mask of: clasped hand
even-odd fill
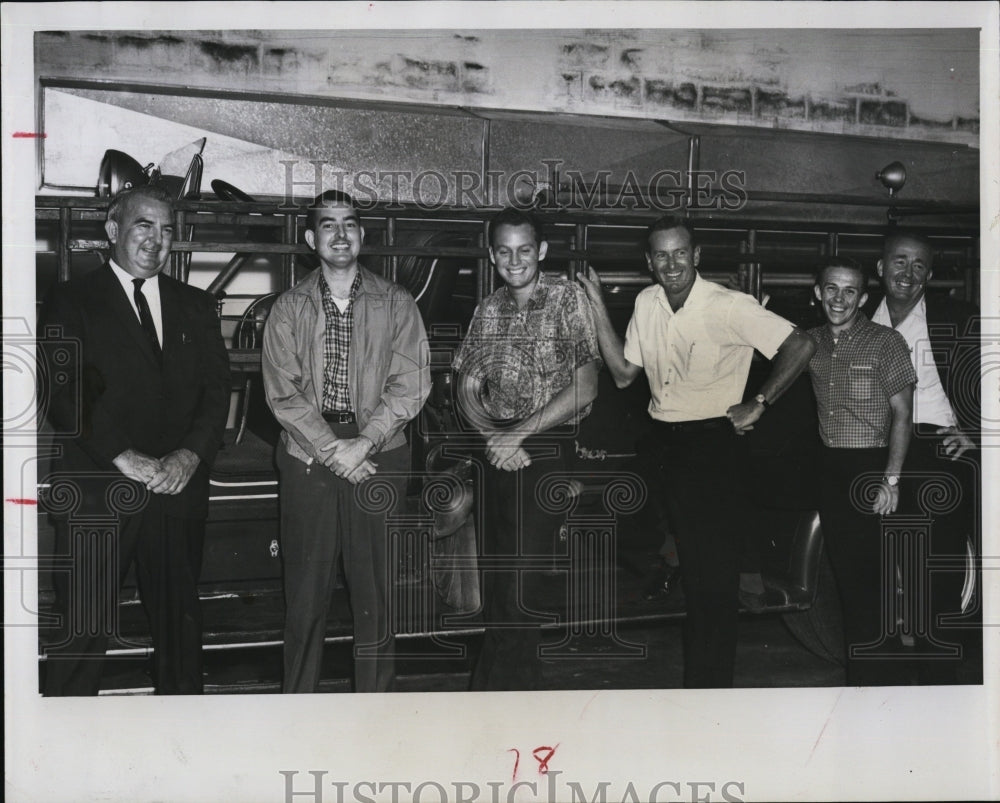
[[[183,491],[198,467],[200,459],[192,450],[182,448],[169,453],[159,460],[132,449],[127,450],[116,457],[112,463],[128,478],[141,483],[154,493],[169,495],[175,495]]]
[[[726,415],[732,423],[735,431],[737,435],[743,435],[745,432],[753,429],[753,425],[761,416],[764,410],[755,402],[750,402],[730,406],[726,411]]]
[[[338,439],[323,447],[319,451],[326,454],[322,457],[323,463],[337,476],[353,484],[357,484],[371,477],[376,473],[377,467],[368,457],[373,447],[373,443],[366,436],[360,435],[355,438]]]
[[[531,465],[531,459],[528,453],[521,447],[522,437],[512,433],[493,433],[486,436],[486,455],[491,465],[501,470],[508,471],[516,471]]]

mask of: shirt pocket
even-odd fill
[[[689,379],[702,382],[712,381],[718,377],[721,350],[719,346],[710,342],[693,342],[686,346],[687,355],[685,355]]]
[[[856,364],[850,364],[848,374],[848,395],[850,399],[859,400],[867,400],[874,397],[876,377],[874,367],[870,365]]]

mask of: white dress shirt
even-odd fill
[[[624,357],[632,364],[644,368],[651,389],[650,416],[657,420],[669,422],[705,419],[724,416],[729,407],[741,401],[755,348],[770,360],[794,328],[791,323],[764,308],[752,296],[725,288],[697,276],[683,307],[676,312],[671,309],[663,288],[655,284],[639,293],[626,335]]]
[[[952,408],[941,384],[930,341],[927,325],[925,296],[919,301],[900,324],[895,328],[904,338],[909,348],[917,379],[913,401],[913,422],[944,427],[957,426]],[[883,299],[872,318],[873,322],[892,328],[891,320],[885,299]]]
[[[141,290],[147,301],[159,342],[162,348],[163,340],[163,329],[159,282],[159,274],[143,282]],[[117,265],[113,260],[108,260],[113,272],[123,287],[129,302],[137,317],[140,318],[139,311],[134,299],[135,286],[132,282],[135,278]]]

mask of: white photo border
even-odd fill
[[[482,800],[545,800],[550,779],[533,772],[519,776],[538,785],[512,789],[512,749],[520,750],[522,769],[536,746],[560,745],[549,767],[563,795],[575,781],[589,798],[607,780],[607,800],[622,800],[629,783],[641,801],[660,783],[660,800],[727,799],[757,800],[996,799],[1000,796],[1000,694],[1000,626],[985,626],[986,685],[957,687],[598,691],[516,694],[283,695],[74,699],[45,699],[37,694],[37,631],[18,612],[22,599],[33,599],[38,589],[21,545],[34,543],[35,523],[18,501],[33,497],[33,449],[5,438],[4,456],[6,793],[11,801],[350,801],[377,794],[367,783],[386,784],[377,799],[389,799],[393,782],[439,783],[452,801],[460,798],[460,784],[478,784]],[[993,3],[646,3],[359,3],[8,3],[3,6],[3,337],[14,338],[25,320],[34,323],[34,229],[35,161],[32,141],[12,136],[36,128],[33,34],[36,30],[131,29],[302,28],[313,22],[324,28],[566,28],[569,21],[595,28],[667,27],[674,28],[980,28],[982,298],[984,318],[997,322],[1000,293],[1000,217],[998,115],[998,7]],[[995,496],[984,493],[986,622],[1000,623],[1000,551],[995,530],[1000,508]],[[31,375],[4,370],[5,412],[34,393]],[[998,450],[984,449],[984,489],[1000,476]],[[984,418],[1000,418],[996,386],[983,392]],[[320,798],[306,794],[317,776],[324,787]],[[427,785],[421,799],[440,800],[436,787]],[[1000,340],[999,325],[983,336]],[[289,798],[287,772],[297,795]]]

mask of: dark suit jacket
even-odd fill
[[[979,444],[981,423],[980,413],[981,405],[981,331],[979,310],[974,304],[944,296],[926,296],[928,333],[935,361],[943,387],[962,430]],[[880,294],[870,299],[865,311],[872,316],[883,298]]]
[[[111,461],[128,448],[159,458],[178,448],[188,448],[200,457],[199,468],[182,493],[163,497],[169,515],[200,518],[207,515],[208,471],[221,443],[229,408],[231,390],[228,360],[213,299],[207,294],[161,274],[160,289],[163,330],[162,369],[123,289],[107,263],[89,275],[56,286],[49,295],[40,314],[39,333],[44,338],[69,338],[79,342],[69,363],[48,366],[48,377],[68,377],[68,382],[51,381],[48,390],[48,417],[64,447],[62,457],[56,461],[58,471],[82,475],[104,472],[105,478],[90,481],[85,494],[87,508],[107,510],[101,491],[118,473]]]

